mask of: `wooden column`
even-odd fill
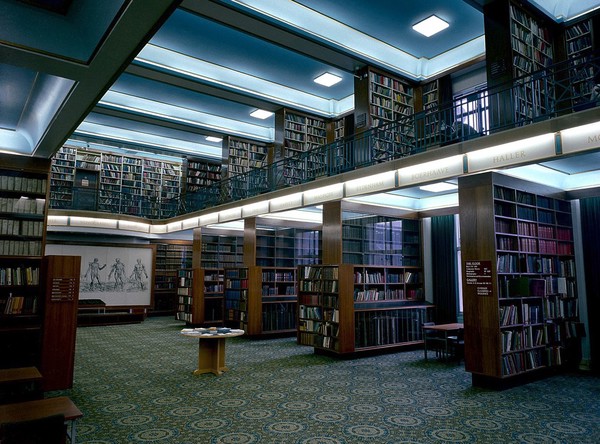
[[[256,218],[248,218],[244,220],[244,228],[243,251],[243,264],[248,267],[256,265],[256,246],[257,242],[256,237]]]
[[[202,239],[202,233],[200,227],[193,230],[193,235],[192,258],[192,268],[200,268],[201,266]]]
[[[322,262],[324,265],[335,264],[341,264],[343,260],[342,251],[342,201],[336,201],[334,202],[328,202],[323,204],[322,252]]]

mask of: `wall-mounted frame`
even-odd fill
[[[154,278],[153,273],[154,255],[155,249],[149,245],[117,245],[47,244],[45,255],[58,255],[81,256],[80,288],[79,299],[100,299],[108,306],[150,306],[153,299]]]

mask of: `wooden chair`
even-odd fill
[[[434,326],[436,322],[423,322],[423,339],[425,342],[425,359],[427,359],[427,351],[434,351],[437,357],[443,356],[445,352],[445,343],[442,337],[440,337],[439,333],[435,331],[431,331],[426,329],[427,326]]]
[[[65,422],[65,415],[58,414],[32,420],[7,423],[0,424],[0,442],[3,444],[65,444],[67,434]]]

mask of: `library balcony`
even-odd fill
[[[600,56],[588,56],[555,65],[516,79],[512,83],[481,90],[454,99],[451,103],[435,105],[420,112],[405,116],[395,122],[357,132],[353,135],[296,155],[280,159],[260,168],[252,168],[246,173],[233,175],[209,185],[176,195],[150,197],[102,189],[94,190],[91,196],[89,189],[73,188],[73,199],[61,200],[59,190],[51,189],[50,209],[59,210],[84,210],[127,215],[162,220],[258,196],[262,194],[308,183],[320,179],[436,150],[438,156],[453,152],[451,148],[461,143],[579,113],[595,107],[600,103],[596,88],[600,88],[594,74],[600,72]]]

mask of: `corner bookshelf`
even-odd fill
[[[345,264],[338,265],[320,265],[302,266],[298,268],[299,281],[298,344],[312,346],[321,351],[342,355],[346,354],[419,345],[423,342],[421,327],[424,322],[428,321],[430,305],[423,301],[422,283],[422,270],[416,267],[381,267]]]
[[[76,148],[65,145],[53,156],[51,166],[50,186],[51,192],[50,198],[53,203],[53,207],[57,209],[71,209],[73,201],[73,190],[75,174]]]
[[[466,370],[472,373],[474,384],[502,385],[523,380],[529,375],[574,364],[578,360],[580,325],[578,320],[572,219],[570,203],[562,198],[562,193],[558,190],[492,173],[459,178],[460,213],[463,263],[489,268],[489,283],[477,285],[467,283],[467,267],[463,265],[463,279]],[[476,232],[478,242],[469,241]]]
[[[371,152],[366,155],[372,159],[384,161],[410,154],[415,146],[415,131],[413,117],[415,110],[415,100],[414,87],[406,80],[368,66],[355,79],[355,121],[357,131],[362,131],[374,128],[372,132]]]
[[[269,267],[252,266],[235,269],[225,270],[225,299],[228,312],[228,320],[246,331],[246,335],[253,336],[276,334],[292,334],[296,332],[296,304],[297,300],[296,283],[296,269],[292,267]]]

